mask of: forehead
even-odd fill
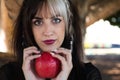
[[[52,16],[53,16],[48,8],[44,8],[43,6],[43,8],[38,10],[35,16],[43,17],[44,18],[48,18]]]
[[[55,8],[58,6],[53,6],[52,4],[52,6],[47,3],[43,3],[42,5],[38,7],[38,10],[35,16],[38,16],[47,18],[53,16],[62,16],[62,15],[59,9]]]

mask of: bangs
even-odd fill
[[[48,2],[48,7],[50,11],[49,11],[52,16],[62,16],[65,22],[66,28],[65,26],[66,30],[65,28],[66,31],[65,31],[67,35],[69,32],[70,31],[71,33],[71,30],[72,29],[68,28],[70,18],[71,14],[70,10],[69,12],[70,8],[69,10],[67,3],[68,4],[70,3],[66,2],[66,0],[47,0]],[[67,29],[71,29],[69,30]]]
[[[64,0],[48,0],[48,5],[51,15],[53,16],[57,15],[62,16],[65,18],[65,14],[66,16],[67,14],[66,10],[67,12],[65,4],[63,1]]]
[[[42,16],[42,17],[46,17],[46,18],[49,17],[50,14],[51,16],[62,16],[65,19],[65,16],[67,15],[67,10],[66,9],[65,3],[63,2],[63,0],[45,0],[43,3],[39,4],[39,10],[38,10],[37,15],[39,14],[40,16]],[[66,21],[66,20],[65,21]]]

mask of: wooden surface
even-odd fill
[[[111,15],[120,10],[119,4],[120,6],[120,0],[74,0],[74,2],[79,9],[80,11],[80,15],[84,16],[85,14],[87,17],[86,22],[86,26],[87,26],[102,18],[104,19],[105,18]],[[14,20],[16,19],[17,14],[19,11],[19,9],[23,1],[24,0],[5,0],[5,4],[8,10],[8,14],[11,19]]]
[[[10,61],[14,61],[15,59],[16,58],[12,55],[8,53],[1,53],[0,51],[0,67]]]
[[[102,75],[103,80],[120,80],[120,55],[90,55],[92,56],[87,56],[88,60],[92,62],[100,71]]]

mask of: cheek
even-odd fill
[[[60,39],[63,40],[65,35],[65,27],[64,26],[56,32],[58,33]]]
[[[41,35],[41,31],[37,29],[33,29],[33,35],[36,42],[38,41],[36,40],[39,40]]]
[[[59,32],[61,36],[62,37],[64,38],[65,34],[65,29],[63,29]]]

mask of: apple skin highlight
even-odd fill
[[[35,70],[39,77],[44,78],[53,78],[57,76],[61,70],[61,64],[60,60],[59,60],[51,55],[49,52],[42,52],[40,57],[36,59],[35,60]]]

